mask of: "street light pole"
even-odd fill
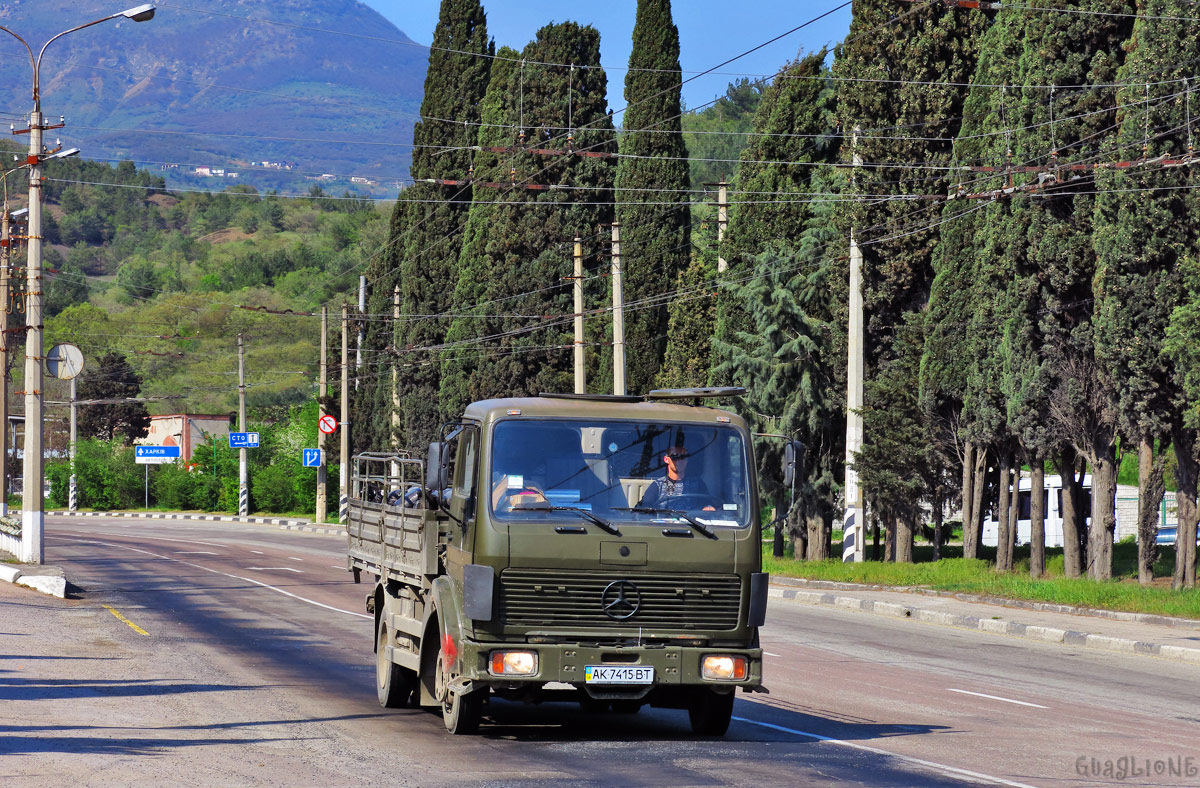
[[[27,164],[29,168],[29,215],[26,311],[27,327],[25,377],[25,413],[26,423],[23,467],[22,562],[43,564],[44,543],[43,440],[44,425],[42,364],[43,360],[42,295],[42,164],[45,159],[43,147],[43,131],[49,128],[44,123],[41,110],[40,65],[48,46],[59,38],[95,25],[122,18],[140,22],[152,19],[155,12],[154,4],[144,4],[72,28],[53,36],[44,44],[36,57],[26,40],[7,27],[0,26],[0,30],[14,37],[26,48],[32,67],[32,88],[33,108],[29,124],[30,143]],[[78,153],[77,148],[59,155]]]

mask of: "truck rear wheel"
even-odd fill
[[[377,694],[380,705],[387,708],[404,708],[408,706],[417,682],[416,673],[391,662],[387,657],[387,649],[390,640],[386,625],[381,617],[377,632],[376,659]]]
[[[694,689],[689,701],[688,712],[692,729],[695,734],[703,736],[723,736],[730,725],[735,696],[735,692],[719,693],[704,687]]]

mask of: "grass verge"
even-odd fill
[[[984,549],[984,559],[964,559],[959,546],[949,546],[943,549],[944,559],[932,562],[932,547],[924,546],[915,547],[916,564],[897,564],[872,561],[847,565],[838,560],[816,562],[772,557],[769,543],[764,550],[764,570],[776,576],[903,587],[914,587],[1103,609],[1200,619],[1200,589],[1174,591],[1169,587],[1174,561],[1174,549],[1160,546],[1154,585],[1143,587],[1136,581],[1136,544],[1122,543],[1115,546],[1113,581],[1104,582],[1063,576],[1062,549],[1047,551],[1047,577],[1036,580],[1029,576],[1029,549],[1018,548],[1016,560],[1017,571],[1002,574],[993,570],[994,549]]]

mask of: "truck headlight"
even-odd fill
[[[537,673],[538,667],[537,653],[530,651],[493,651],[490,656],[490,673],[497,676],[512,675],[533,675]]]
[[[732,681],[743,680],[747,677],[747,661],[745,657],[741,656],[713,654],[704,656],[701,665],[701,671],[703,679]]]

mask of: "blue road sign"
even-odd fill
[[[259,433],[255,432],[229,432],[229,442],[230,448],[255,448],[259,446]]]
[[[171,462],[181,457],[181,448],[177,446],[135,446],[135,463],[140,464],[158,464]]]
[[[303,467],[321,467],[323,458],[323,451],[319,449],[302,449],[302,461]]]

